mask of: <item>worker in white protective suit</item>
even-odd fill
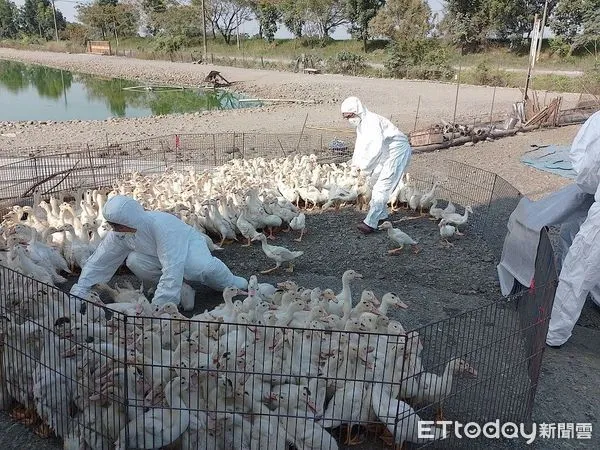
[[[573,240],[563,262],[555,297],[546,341],[548,345],[556,347],[565,343],[570,337],[573,329],[580,315],[588,294],[592,292],[596,298],[598,291],[597,287],[600,282],[600,112],[596,112],[586,122],[579,131],[573,142],[570,154],[576,175],[576,183],[583,192],[594,195],[594,201],[589,209],[587,216]]]
[[[398,185],[411,157],[412,150],[407,137],[394,125],[387,119],[366,109],[357,97],[349,97],[342,102],[341,109],[342,115],[352,126],[356,127],[356,142],[351,164],[353,171],[359,170],[367,177],[372,188],[369,212],[363,222],[357,227],[361,232],[368,234],[376,231],[378,226],[388,218],[387,205],[390,195]]]
[[[160,305],[170,302],[179,305],[183,280],[199,282],[217,291],[232,286],[242,289],[247,289],[247,279],[233,275],[223,262],[211,254],[203,237],[193,228],[171,214],[159,211],[147,211],[134,199],[126,196],[116,195],[108,200],[103,209],[103,216],[112,227],[83,268],[77,284],[72,287],[70,294],[85,298],[89,295],[91,287],[98,283],[107,283],[124,261],[129,269],[148,286],[157,285],[152,303]]]

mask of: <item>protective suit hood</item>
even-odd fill
[[[347,98],[342,102],[341,109],[342,114],[347,113],[353,113],[362,118],[366,114],[367,110],[362,104],[360,100],[356,97],[352,96]]]
[[[571,147],[570,156],[572,161],[573,167],[577,173],[575,181],[583,191],[589,194],[595,194],[600,184],[600,110],[591,116],[582,126],[574,139]]]
[[[105,204],[103,210],[103,217],[109,222],[127,226],[131,228],[138,229],[142,228],[147,222],[146,212],[138,202],[132,198],[122,195],[117,195],[110,198]]]

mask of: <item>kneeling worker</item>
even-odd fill
[[[108,200],[103,209],[103,215],[113,229],[108,233],[82,269],[78,283],[73,286],[70,293],[86,299],[93,285],[109,281],[124,261],[129,269],[147,285],[157,285],[152,303],[159,306],[169,302],[179,305],[183,280],[199,282],[213,289],[221,291],[230,285],[242,289],[247,289],[247,280],[233,274],[223,262],[211,254],[204,239],[198,231],[171,214],[159,211],[147,211],[134,199],[126,196],[116,195]]]

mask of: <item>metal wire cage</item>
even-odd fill
[[[445,428],[440,420],[483,423],[494,421],[521,423],[530,420],[537,385],[556,282],[552,245],[543,229],[536,262],[535,286],[477,309],[406,332],[394,323],[386,333],[291,327],[285,317],[275,315],[271,324],[250,312],[233,323],[206,320],[207,316],[182,317],[171,304],[160,308],[149,305],[104,304],[97,296],[86,302],[3,266],[0,270],[0,385],[4,409],[18,403],[11,415],[36,427],[39,433],[53,433],[72,443],[98,449],[128,448],[239,449],[268,445],[272,448],[342,448],[361,442],[365,448],[385,448],[385,442],[437,448],[499,447],[504,443],[455,437],[453,425]],[[268,311],[269,303],[256,307]]]

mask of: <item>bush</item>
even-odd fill
[[[155,42],[155,50],[159,52],[163,52],[168,54],[171,59],[173,58],[173,55],[187,44],[187,39],[183,36],[179,35],[173,36],[163,36],[158,37]]]
[[[475,67],[473,75],[473,83],[480,85],[506,87],[510,84],[507,76],[505,72],[498,69],[493,69],[488,65],[487,61],[482,61]]]
[[[600,69],[593,69],[586,72],[582,80],[583,85],[587,87],[587,92],[591,94],[596,96],[600,95]]]
[[[334,57],[327,59],[325,66],[328,73],[346,74],[357,75],[364,73],[367,69],[367,65],[363,56],[361,55],[346,51],[342,51],[337,53]]]
[[[571,46],[561,38],[553,38],[549,40],[550,54],[563,58],[570,55],[571,51]]]
[[[324,37],[312,36],[302,37],[300,43],[302,47],[314,49],[315,48],[324,48],[331,44],[334,39],[329,36]]]
[[[442,46],[439,42],[431,39],[426,40],[402,41],[392,44],[388,49],[388,56],[384,63],[384,65],[389,75],[398,78],[411,78],[431,80],[444,80],[451,79],[455,73],[450,63],[450,55],[446,47]]]
[[[82,46],[85,45],[90,37],[89,32],[89,28],[83,25],[76,23],[68,23],[65,29],[60,32],[60,37],[65,40],[70,41]]]

